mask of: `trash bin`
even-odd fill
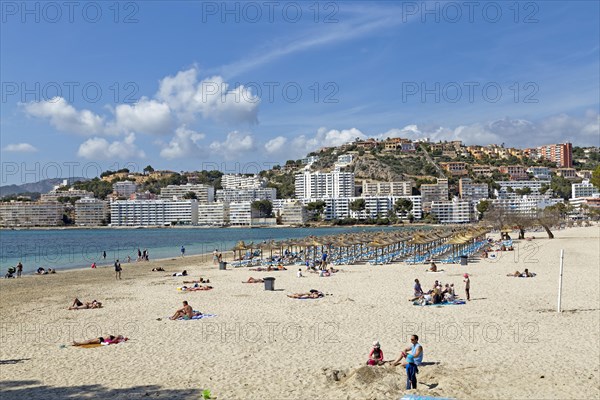
[[[274,284],[275,278],[273,277],[266,277],[262,280],[264,280],[265,286],[265,290],[270,291],[274,291]]]
[[[461,266],[465,266],[468,265],[468,256],[464,255],[461,255],[460,258],[460,264]]]
[[[219,263],[219,270],[226,270],[227,262],[222,261],[220,262]]]

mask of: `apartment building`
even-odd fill
[[[449,172],[453,176],[463,176],[468,174],[467,167],[467,163],[465,162],[443,162],[445,163],[440,163],[440,166],[445,170]]]
[[[221,189],[217,190],[216,199],[217,201],[226,202],[243,202],[261,200],[267,200],[272,201],[276,199],[277,193],[276,188],[268,188],[237,189]]]
[[[121,200],[113,201],[110,206],[111,212],[111,226],[160,226],[176,224],[185,225],[196,225],[198,222],[198,201],[194,199],[172,201],[162,200]]]
[[[96,226],[107,225],[109,214],[109,202],[93,198],[83,198],[76,201],[74,205],[75,209],[75,224],[79,226]]]
[[[113,191],[117,196],[129,198],[132,194],[136,193],[138,186],[135,182],[130,181],[126,180],[127,181],[120,181],[113,184]]]
[[[332,172],[315,172],[305,171],[295,176],[295,192],[296,198],[300,199],[317,198],[315,199],[354,197],[354,174],[350,172],[344,172],[336,170]]]
[[[411,196],[413,183],[409,181],[383,182],[373,182],[363,181],[362,188],[362,196],[365,197],[397,196]]]
[[[510,165],[508,166],[502,166],[498,168],[499,172],[509,175],[511,180],[528,180],[529,176],[526,170],[523,166],[517,165]]]
[[[448,180],[446,179],[438,179],[436,184],[423,184],[420,189],[421,191],[422,203],[423,209],[428,211],[431,207],[431,203],[435,201],[439,202],[448,200],[449,195]]]
[[[495,169],[496,168],[489,165],[484,165],[476,164],[471,166],[471,171],[473,175],[478,176],[491,177]]]
[[[353,161],[353,155],[351,154],[341,154],[343,155],[339,155],[337,159],[337,164],[341,165],[347,165],[352,163]]]
[[[262,188],[266,187],[266,180],[257,175],[248,176],[237,174],[226,174],[221,177],[221,184],[224,189],[234,189],[238,190]]]
[[[525,171],[534,176],[534,178],[542,180],[550,180],[551,178],[551,171],[549,168],[545,167],[530,167]]]
[[[252,222],[252,215],[251,202],[233,202],[229,204],[229,222],[231,226],[250,226]]]
[[[570,186],[572,186],[571,199],[580,198],[592,197],[596,194],[600,192],[598,188],[589,182],[589,180],[585,180],[580,183],[574,183]]]
[[[0,203],[0,226],[5,227],[31,227],[54,226],[62,225],[62,221],[63,213],[65,209],[63,203],[53,202],[17,202]]]
[[[93,192],[71,188],[67,190],[53,190],[45,194],[41,194],[40,199],[41,202],[54,202],[58,201],[58,198],[91,198],[95,197]]]
[[[557,167],[571,168],[573,164],[572,151],[572,144],[567,142],[562,144],[553,144],[541,146],[534,149],[525,149],[524,152],[533,158],[543,158],[552,162],[556,163]]]
[[[282,213],[282,223],[288,225],[300,225],[305,224],[308,220],[308,213],[305,206],[299,201],[292,202],[288,202],[284,203]]]
[[[577,171],[573,168],[559,168],[556,170],[556,174],[566,179],[572,180],[577,179],[580,177],[577,175]]]
[[[433,201],[431,205],[431,213],[435,215],[440,223],[444,224],[467,223],[471,221],[471,210],[470,201],[462,200],[455,198],[451,201]]]
[[[534,194],[520,196],[513,193],[504,193],[497,198],[492,200],[493,206],[503,209],[508,212],[516,213],[521,215],[534,217],[536,214],[538,209],[543,209],[549,206],[564,202],[563,199],[552,198],[548,195]]]
[[[506,191],[509,187],[513,190],[529,188],[533,192],[537,192],[544,186],[550,186],[551,182],[550,180],[522,180],[520,181],[510,180],[508,181],[495,181],[496,184],[500,186],[500,191]]]
[[[459,181],[459,195],[462,200],[466,200],[472,202],[478,202],[489,197],[489,188],[487,184],[483,183],[473,183],[470,178],[461,178]]]
[[[198,204],[198,225],[205,226],[224,226],[229,224],[230,220],[230,210],[229,203],[225,202],[215,202],[207,204]]]
[[[211,186],[203,184],[191,184],[189,183],[184,185],[169,185],[166,187],[161,189],[160,194],[160,199],[171,200],[182,200],[187,193],[191,192],[195,193],[197,201],[201,204],[206,204],[214,202],[214,188]]]

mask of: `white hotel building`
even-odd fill
[[[533,194],[520,196],[513,193],[508,193],[496,199],[491,200],[494,207],[498,207],[510,212],[528,216],[535,216],[538,209],[543,209],[549,206],[559,203],[564,203],[563,199],[550,197],[548,194],[540,195],[542,194]]]
[[[470,222],[471,214],[471,210],[470,201],[464,200],[460,200],[455,198],[451,201],[433,201],[431,204],[431,213],[435,215],[440,223],[445,224],[466,223]]]
[[[572,199],[579,198],[593,197],[597,193],[599,193],[599,189],[589,182],[589,180],[585,180],[580,183],[576,183],[572,184],[572,190],[571,197]]]
[[[354,174],[350,172],[343,172],[337,170],[328,173],[322,172],[315,172],[305,171],[295,176],[295,194],[297,199],[308,199],[345,198],[354,196],[355,189]]]
[[[230,210],[229,203],[219,202],[207,204],[198,204],[198,225],[205,226],[224,226],[230,224]]]
[[[160,194],[160,199],[171,200],[181,200],[187,193],[191,192],[195,193],[198,202],[202,204],[210,203],[214,201],[214,187],[202,184],[187,184],[185,185],[169,185],[166,187],[161,189]]]
[[[514,190],[528,188],[532,190],[532,192],[538,192],[542,186],[550,186],[551,181],[547,180],[511,180],[507,181],[496,181],[495,183],[499,185],[501,191],[506,191],[509,187]]]
[[[421,196],[382,196],[378,197],[359,197],[337,198],[313,199],[304,199],[304,204],[320,200],[325,201],[325,209],[323,215],[324,219],[328,220],[350,218],[375,218],[379,216],[384,219],[388,216],[388,212],[394,209],[394,206],[397,200],[403,198],[410,200],[413,204],[412,210],[408,212],[404,219],[407,219],[408,214],[412,214],[415,219],[421,219],[422,215]],[[358,212],[350,211],[350,204],[354,201],[360,199],[365,200],[365,210]]]
[[[111,226],[159,226],[172,225],[173,223],[187,225],[196,225],[198,222],[198,201],[194,199],[189,200],[168,201],[164,200],[118,200],[111,203]]]
[[[226,174],[221,177],[221,184],[224,189],[251,189],[262,188],[266,186],[266,181],[257,175],[250,176],[246,176],[237,174]]]
[[[221,189],[217,190],[216,199],[217,201],[228,202],[241,202],[261,200],[268,200],[272,201],[276,199],[277,193],[276,188],[253,188],[251,189]]]

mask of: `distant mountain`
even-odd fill
[[[33,183],[28,183],[20,185],[10,185],[0,186],[0,197],[3,197],[15,194],[34,193],[40,193],[42,194],[47,193],[52,190],[54,186],[58,184],[63,182],[64,178],[52,178]],[[74,178],[70,178],[69,181],[86,181],[89,179],[80,177],[76,177]]]

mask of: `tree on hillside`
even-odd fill
[[[267,200],[259,200],[251,203],[251,208],[259,212],[259,216],[262,217],[267,217],[267,218],[271,216],[273,207],[271,201]]]
[[[321,216],[325,209],[326,205],[327,204],[323,201],[320,200],[318,201],[308,203],[306,207],[309,212],[313,215],[313,220],[320,220]]]
[[[592,172],[592,176],[589,182],[598,188],[600,188],[600,165],[595,168],[596,169]]]
[[[155,171],[153,167],[150,165],[146,166],[143,170],[143,173],[146,174],[151,173]]]
[[[478,216],[478,220],[482,220],[485,215],[485,214],[490,208],[492,204],[491,201],[487,200],[482,200],[477,204],[476,208],[479,214]]]
[[[395,213],[400,214],[403,216],[401,217],[406,217],[411,210],[412,212],[413,206],[413,202],[408,199],[402,198],[395,201],[394,208]]]

